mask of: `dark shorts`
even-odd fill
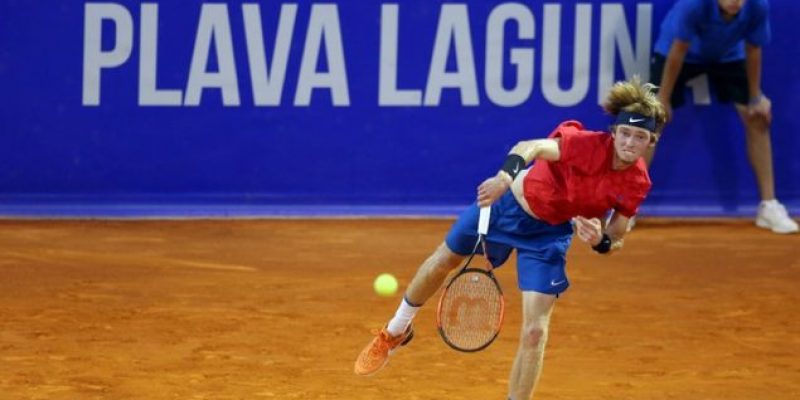
[[[714,92],[718,101],[724,103],[734,103],[747,105],[750,100],[745,60],[733,62],[702,64],[684,63],[677,79],[671,98],[671,106],[676,109],[685,103],[685,93],[683,89],[688,81],[702,74],[707,74],[711,88]],[[663,55],[655,54],[651,60],[650,81],[654,84],[659,85],[661,80],[666,59]]]
[[[571,223],[552,225],[540,220],[533,218],[522,209],[510,191],[493,204],[486,243],[489,259],[493,266],[498,267],[506,261],[513,249],[517,249],[518,286],[522,290],[557,295],[566,290],[569,285],[565,270],[566,254],[571,242],[573,231]],[[473,204],[463,212],[453,225],[446,238],[447,247],[456,254],[467,255],[473,250],[477,237],[477,227],[479,212],[477,205]]]

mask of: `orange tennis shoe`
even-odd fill
[[[365,376],[374,374],[387,364],[389,357],[394,350],[409,343],[414,336],[413,325],[409,325],[405,332],[397,337],[392,337],[387,331],[385,327],[379,331],[372,331],[376,336],[361,352],[355,362],[354,368],[354,372],[359,375]]]

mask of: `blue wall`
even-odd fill
[[[454,213],[472,200],[475,186],[498,168],[511,146],[518,140],[546,136],[561,120],[575,118],[598,131],[611,123],[597,105],[609,83],[635,73],[646,74],[648,55],[670,1],[562,3],[478,1],[463,3],[411,0],[394,3],[338,1],[323,3],[156,1],[91,2],[6,0],[0,3],[0,215],[115,214],[119,215],[309,213]],[[680,108],[666,132],[651,174],[655,184],[643,212],[676,215],[744,215],[752,213],[758,200],[754,179],[745,155],[744,134],[733,109],[713,104]],[[789,117],[800,108],[799,47],[792,40],[799,32],[800,2],[772,1],[773,43],[765,49],[763,88],[774,103],[773,143],[778,195],[796,214],[800,209],[799,123]],[[270,69],[273,86],[255,89],[249,59],[265,48],[266,63],[285,60],[285,76],[281,86],[276,65]],[[381,89],[381,64],[396,67]],[[522,19],[496,25],[504,10]],[[505,38],[487,47],[487,32]],[[277,40],[279,20],[290,40]],[[393,48],[390,31],[394,19],[398,46]],[[510,62],[513,54],[523,60],[521,69]],[[284,58],[275,42],[289,45]],[[587,18],[588,23],[576,29],[576,18]],[[501,65],[502,76],[487,64]],[[523,65],[532,53],[532,66]],[[263,48],[253,38],[262,37]]]

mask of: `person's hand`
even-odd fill
[[[477,193],[477,202],[479,207],[484,207],[489,206],[502,196],[509,188],[512,182],[511,177],[500,171],[496,176],[487,179],[478,186]]]
[[[588,219],[581,216],[577,216],[573,219],[575,226],[576,232],[579,238],[593,247],[598,245],[602,239],[602,226],[601,221],[597,218]]]
[[[762,118],[769,124],[771,121],[772,116],[771,113],[771,101],[766,95],[761,95],[759,98],[752,102],[748,106],[748,116],[751,118],[755,117]]]

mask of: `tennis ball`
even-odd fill
[[[385,273],[378,275],[373,284],[373,288],[378,295],[387,297],[392,296],[397,293],[398,286],[398,282],[396,278],[392,275],[388,273]]]

